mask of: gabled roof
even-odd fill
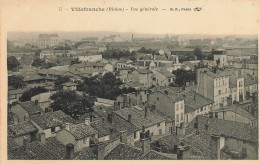
[[[84,124],[86,123],[80,123],[82,124],[70,125],[69,130],[69,131],[77,140],[82,139],[86,137],[88,137],[99,133],[89,125]]]
[[[141,74],[146,74],[153,73],[151,70],[147,69],[137,69],[135,70]]]
[[[105,160],[136,160],[141,158],[142,156],[142,150],[132,146],[124,144],[120,144],[118,145],[110,152],[105,156]]]
[[[12,137],[16,137],[32,133],[32,132],[36,132],[37,130],[37,128],[30,122],[32,121],[26,121],[28,122],[24,122],[17,124],[13,124],[8,126],[8,136]]]
[[[165,119],[159,115],[158,115],[155,113],[148,111],[149,112],[148,117],[145,117],[145,110],[137,106],[133,106],[135,107],[126,108],[119,110],[115,111],[116,114],[122,117],[126,120],[128,120],[128,115],[131,114],[132,116],[131,123],[133,124],[140,129],[142,129],[142,126],[149,127],[151,126],[162,122],[166,120]]]
[[[187,106],[192,109],[195,110],[206,106],[214,103],[214,101],[207,98],[193,91],[187,91],[179,93],[184,96],[184,101],[185,107],[186,109],[186,105]]]
[[[91,127],[95,129],[97,132],[100,138],[101,137],[107,136],[111,134],[111,131],[113,131],[113,133],[117,131],[116,130],[112,125],[105,121],[93,121],[95,122],[91,122]]]
[[[64,74],[66,71],[67,70],[62,71],[59,71],[51,68],[49,69],[40,69],[38,72],[38,74],[42,74],[47,75],[47,74],[52,75],[60,75],[60,76]]]
[[[229,137],[234,138],[245,141],[256,143],[258,142],[258,131],[257,127],[251,126],[251,125],[239,122],[232,121],[214,118],[208,118],[204,116],[199,115],[197,116],[198,122],[198,129],[200,133],[205,132],[206,130],[207,134],[205,137],[209,137],[212,135]],[[186,128],[185,134],[190,134],[195,131],[194,126],[194,124],[196,120],[196,118],[190,122]],[[205,129],[205,124],[207,124],[208,122],[208,130]]]
[[[65,112],[59,111],[55,111],[57,112],[50,112],[39,115],[32,116],[31,119],[33,121],[44,130],[50,128],[60,126],[64,124],[65,123],[73,123],[71,124],[77,123],[76,121],[69,116],[64,113]]]
[[[33,115],[41,113],[43,110],[37,105],[35,105],[35,103],[31,101],[27,101],[23,102],[18,101],[18,104],[30,114],[28,115]]]
[[[233,105],[226,107],[223,109],[215,110],[211,112],[219,112],[230,111],[235,113],[252,121],[256,120],[256,118],[251,114],[244,109],[243,108],[242,109],[240,105]]]
[[[29,142],[29,147],[30,151],[34,153],[35,158],[33,159],[38,160],[53,160],[64,159],[64,158],[66,154],[66,147],[54,137],[52,137],[46,139],[45,143],[42,143],[38,141],[34,141],[30,143]]]
[[[171,78],[176,76],[174,74],[167,71],[165,71],[157,70],[157,71],[167,78]]]

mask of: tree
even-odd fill
[[[186,86],[186,82],[196,82],[196,75],[195,71],[190,70],[178,69],[174,71],[173,70],[173,74],[176,76],[175,80],[175,84],[180,87],[185,86]]]
[[[52,95],[50,98],[51,100],[55,100],[54,101],[50,106],[54,111],[61,110],[65,113],[69,115],[74,118],[76,118],[77,115],[81,115],[85,113],[88,113],[92,111],[92,107],[94,106],[94,102],[96,101],[96,98],[92,96],[87,96],[89,95],[84,94],[81,96],[76,93],[76,91],[69,91],[71,90],[66,91],[60,90]]]
[[[62,76],[58,77],[56,81],[54,83],[54,87],[57,89],[62,89],[62,85],[61,84],[68,82],[70,82],[70,76]]]
[[[198,60],[202,60],[203,58],[202,51],[200,47],[195,47],[194,54],[196,56]]]
[[[92,96],[114,100],[121,94],[124,93],[129,93],[134,92],[136,91],[132,88],[126,89],[127,88],[120,89],[120,84],[121,86],[122,82],[120,79],[116,79],[115,75],[114,74],[110,72],[111,73],[107,73],[102,77],[101,77],[96,76],[88,78],[87,76],[81,84],[80,82],[78,88],[77,86],[78,91],[82,91]]]
[[[48,92],[48,90],[43,87],[34,87],[36,88],[32,88],[24,92],[20,98],[19,97],[20,101],[24,102],[25,101],[29,101],[32,99],[30,98],[38,94]]]
[[[16,75],[8,77],[8,86],[12,86],[17,89],[22,88],[25,86],[24,80],[22,79],[25,79],[21,76],[17,76]]]
[[[115,85],[121,85],[122,83],[120,80],[116,79],[115,75],[111,72],[106,73],[103,77],[103,82],[104,84]]]
[[[38,67],[42,67],[45,63],[45,60],[39,59],[41,58],[38,58],[34,59],[31,65],[38,68]]]
[[[77,59],[73,59],[70,63],[70,65],[79,64],[80,63],[79,58],[75,58]]]
[[[16,58],[17,57],[11,56],[7,58],[7,66],[8,70],[13,70],[19,66],[20,64]]]

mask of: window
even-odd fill
[[[157,126],[158,128],[160,125],[160,123],[158,123]]]
[[[137,135],[135,131],[134,133],[134,138],[135,140]]]
[[[221,90],[219,90],[218,92],[219,96],[221,94]]]
[[[55,127],[52,127],[51,130],[52,133],[55,132]]]
[[[183,121],[183,113],[181,113],[181,121]]]
[[[176,108],[177,112],[179,109],[179,105],[180,104],[176,103]]]
[[[179,114],[176,114],[176,122],[179,122]]]
[[[203,112],[203,108],[200,108],[200,112]]]
[[[183,103],[181,103],[181,109],[183,109]]]
[[[225,90],[225,93],[227,93],[227,87]]]

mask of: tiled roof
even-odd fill
[[[105,156],[105,160],[136,160],[141,158],[142,156],[142,150],[132,146],[123,144],[120,144],[118,145],[109,153]]]
[[[71,125],[69,129],[69,132],[77,139],[82,139],[82,138],[97,134],[98,134],[98,132],[90,126],[85,124],[86,123],[80,123],[82,124]]]
[[[66,154],[66,149],[65,145],[64,145],[55,138],[53,137],[49,138],[47,138],[45,143],[44,144],[39,142],[40,141],[36,141],[29,143],[29,147],[31,151],[35,154],[35,159],[38,160],[53,160],[64,159],[64,158]]]
[[[37,128],[29,121],[25,122],[24,122],[17,124],[9,125],[8,128],[8,135],[11,137],[16,137],[28,134],[34,132],[38,131],[37,130]]]
[[[68,87],[73,86],[77,86],[79,84],[71,82],[67,82],[67,83],[60,84],[63,86],[67,86]]]
[[[166,77],[169,78],[175,77],[175,75],[167,71],[159,71],[159,70],[157,71]]]
[[[22,94],[25,90],[26,89],[15,89],[13,90],[9,90],[8,93],[10,95],[18,94]]]
[[[128,135],[132,134],[137,131],[141,130],[141,129],[137,127],[133,124],[129,122],[119,115],[115,114],[114,113],[112,124],[113,128],[114,127],[119,131],[124,131],[126,130],[128,134]]]
[[[182,92],[179,94],[183,95],[185,100],[184,101],[185,107],[188,106],[188,107],[193,109],[195,110],[210,104],[212,104],[215,102],[205,97],[200,95],[195,92],[191,91],[184,91],[186,92]]]
[[[91,127],[96,130],[100,138],[101,137],[102,137],[110,135],[112,129],[114,133],[116,130],[112,125],[105,121],[93,121],[95,122],[91,122]]]
[[[18,102],[18,104],[20,104],[22,108],[26,110],[29,114],[29,115],[33,115],[38,114],[42,112],[42,109],[37,105],[35,105],[35,103],[31,101],[28,101],[24,102]]]
[[[40,160],[53,160],[64,159],[64,158],[66,154],[66,147],[57,140],[56,138],[52,137],[51,138],[47,138],[45,143],[41,143],[38,141],[34,141],[30,143],[29,144],[29,149],[25,150],[23,146],[16,147],[8,149],[8,159],[15,160],[27,160],[31,159]]]
[[[231,106],[225,107],[224,109],[216,110],[218,112],[226,111],[230,111],[240,115],[243,117],[244,117],[252,121],[256,120],[256,118],[251,114],[242,108],[241,107],[240,105],[233,105]],[[215,112],[214,110],[213,112]]]
[[[95,62],[83,62],[81,63],[72,65],[80,68],[89,67],[96,66],[100,67],[104,67],[106,64],[107,63]]]
[[[7,158],[10,160],[24,160],[33,159],[34,157],[35,156],[26,151],[25,150],[23,147],[19,146],[20,147],[9,148],[7,154]]]
[[[140,108],[134,107],[129,107],[131,108],[126,108],[119,110],[115,111],[115,113],[119,115],[125,119],[126,120],[128,120],[128,115],[131,114],[132,116],[132,118],[131,123],[133,124],[140,129],[142,129],[142,126],[149,127],[158,123],[165,121],[165,119],[159,115],[156,114],[152,112],[148,111],[149,115],[148,117],[145,117],[145,111],[144,109],[140,110]]]
[[[165,154],[161,153],[151,150],[141,158],[143,159],[141,160],[170,160],[177,159],[177,154],[173,156],[176,158],[171,158],[166,156]]]
[[[57,75],[62,75],[67,71],[59,71],[51,68],[49,69],[42,69],[38,71],[38,74],[43,74],[48,75],[46,74]]]
[[[129,82],[125,85],[127,85],[133,88],[142,86],[144,85],[138,82]]]
[[[75,123],[77,122],[73,119],[71,118],[67,118],[70,116],[66,115],[65,117],[65,113],[61,111],[57,111],[55,112],[51,112],[45,113],[41,115],[36,115],[31,117],[32,122],[33,121],[39,126],[43,129],[47,129],[53,127],[61,126],[63,124],[68,122],[71,123]]]
[[[204,116],[197,116],[198,120],[198,129],[200,133],[205,131],[209,134],[205,137],[210,137],[210,135],[222,135],[228,137],[236,138],[242,140],[252,142],[258,142],[258,132],[257,127],[254,127],[248,124],[232,121],[214,118],[208,118]],[[193,123],[194,124],[196,119],[196,118],[190,122],[186,128],[185,134],[190,134],[195,131]],[[209,127],[207,131],[205,129],[205,125],[209,120]]]
[[[138,70],[135,70],[141,74],[145,74],[152,73],[152,71],[148,69],[137,69]]]
[[[8,149],[15,148],[15,147],[19,147],[19,146],[15,141],[13,138],[9,137],[8,137],[7,141]]]
[[[184,100],[184,97],[178,93],[180,89],[177,87],[165,87],[161,89],[159,88],[160,89],[153,91],[155,92],[159,92],[171,99],[174,103],[175,102],[179,101]]]
[[[202,72],[207,75],[213,78],[217,78],[230,76],[226,73],[219,73],[217,74],[212,72],[208,69],[207,68],[203,68],[198,70],[201,72]]]
[[[22,75],[24,77],[24,81],[26,82],[29,81],[38,80],[45,79],[43,77],[34,72],[23,72],[25,73],[21,73],[21,77]]]

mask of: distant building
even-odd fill
[[[38,45],[40,48],[44,48],[51,47],[58,45],[60,41],[59,42],[59,38],[58,34],[40,34],[38,37]]]
[[[222,106],[226,106],[227,104],[227,98],[229,95],[229,74],[222,73],[218,74],[211,72],[209,69],[205,68],[206,69],[201,69],[197,70],[197,93],[214,101],[214,108],[217,109]]]
[[[132,73],[132,81],[134,82],[138,82],[142,84],[150,86],[151,84],[152,86],[152,71],[148,69],[136,69],[138,70],[134,70]]]
[[[172,130],[170,131],[175,131],[175,127],[178,126],[182,126],[180,125],[184,123],[184,110],[185,112],[184,98],[182,95],[176,94],[180,91],[176,88],[173,88],[171,87],[163,89],[161,89],[158,87],[159,88],[154,90],[156,91],[152,91],[148,96],[148,102],[151,107],[151,110],[154,111],[161,113],[166,116],[169,117],[174,120],[174,124],[172,126]]]
[[[217,49],[212,52],[214,56],[214,60],[219,67],[221,68],[228,65],[227,60],[227,54],[226,50],[222,49]]]

